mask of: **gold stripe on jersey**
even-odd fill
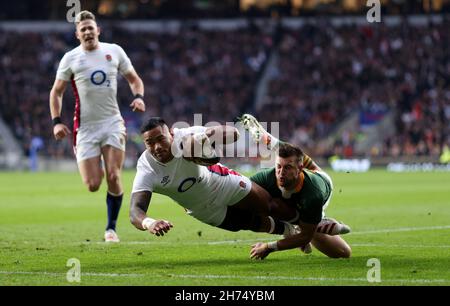
[[[296,187],[295,188],[295,193],[300,192],[303,187],[304,181],[304,174],[305,173],[301,172],[299,177],[299,181]]]
[[[304,167],[308,168],[313,162],[313,161],[309,156],[305,154],[304,156],[303,165]]]

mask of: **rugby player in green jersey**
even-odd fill
[[[330,201],[333,188],[332,180],[316,163],[299,148],[290,144],[280,141],[268,133],[253,116],[246,114],[239,120],[257,142],[263,142],[269,149],[277,152],[275,163],[275,167],[260,172],[250,178],[254,182],[268,191],[273,198],[281,198],[286,202],[296,207],[298,214],[296,222],[299,228],[298,232],[288,236],[280,240],[268,243],[257,243],[252,246],[251,253],[251,258],[258,259],[263,259],[273,252],[300,247],[306,254],[310,248],[310,243],[321,252],[332,258],[347,258],[351,256],[351,247],[338,235],[331,236],[327,233],[335,231],[333,227],[337,224],[340,228],[340,233],[345,233],[351,231],[348,226],[334,222],[327,223],[324,212]]]

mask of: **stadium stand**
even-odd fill
[[[149,115],[157,115],[165,117],[169,122],[180,121],[192,122],[194,113],[203,113],[205,120],[223,120],[225,113],[230,121],[252,102],[253,87],[264,62],[271,43],[271,37],[253,29],[245,32],[228,31],[204,32],[194,29],[175,34],[143,33],[133,35],[129,32],[115,28],[103,35],[112,35],[111,40],[125,46],[128,54],[142,77],[146,86],[146,100],[149,105]],[[75,46],[76,42],[71,33],[25,33],[3,32],[0,44],[3,56],[1,66],[1,72],[10,76],[10,82],[3,78],[0,82],[0,101],[4,117],[27,152],[32,136],[40,136],[44,138],[45,145],[42,154],[58,158],[72,155],[71,143],[66,141],[58,143],[52,139],[48,108],[48,94],[55,77],[57,65],[64,52]],[[126,120],[130,138],[135,139],[134,132],[138,130],[140,123],[136,116],[128,108],[131,94],[123,79],[119,86],[119,99],[123,114]],[[74,99],[69,89],[65,95],[63,105],[63,121],[72,122]],[[132,143],[131,148],[136,146]]]
[[[449,23],[447,19],[441,24],[430,23],[421,26],[417,26],[404,22],[397,26],[380,25],[376,27],[348,25],[334,28],[331,24],[307,25],[295,31],[287,30],[278,49],[280,61],[276,78],[270,82],[267,96],[259,115],[261,119],[283,122],[282,137],[287,138],[316,154],[332,154],[336,147],[344,148],[348,144],[355,143],[358,134],[357,130],[350,131],[342,136],[327,152],[317,152],[315,145],[316,141],[328,135],[342,119],[356,110],[360,112],[360,126],[379,120],[389,110],[395,112],[396,134],[392,137],[386,138],[382,147],[373,154],[394,156],[405,155],[438,155],[442,145],[448,140],[449,131],[449,70],[448,33]]]
[[[344,155],[353,156],[352,147],[358,138],[358,128],[340,136],[331,147],[323,149],[315,146],[318,140],[330,134],[342,120],[356,111],[361,113],[360,125],[375,123],[388,112],[395,112],[396,133],[388,135],[367,154],[383,156],[420,155],[439,155],[444,145],[450,145],[450,67],[448,46],[449,36],[449,19],[438,23],[412,24],[404,20],[398,25],[379,25],[375,27],[353,24],[338,26],[330,24],[307,24],[298,29],[280,28],[278,33],[268,33],[255,26],[226,31],[206,30],[193,26],[184,27],[177,33],[134,32],[118,27],[106,27],[103,32],[104,40],[123,45],[145,83],[148,114],[165,117],[169,122],[180,121],[192,122],[194,113],[202,113],[205,121],[230,121],[239,114],[250,109],[261,121],[278,121],[282,123],[281,137],[300,145],[312,154],[326,156],[339,152]],[[0,30],[0,73],[9,77],[0,79],[0,104],[3,118],[20,141],[24,152],[28,152],[33,137],[38,136],[45,142],[39,154],[59,159],[73,156],[71,144],[68,140],[58,143],[53,140],[48,108],[48,94],[54,80],[57,65],[64,52],[77,44],[72,31],[62,32],[19,32]],[[131,94],[123,79],[119,86],[119,99],[129,132],[128,155],[133,159],[142,149],[138,136],[139,118],[128,109]],[[278,52],[279,56],[276,77],[269,82],[262,108],[255,108],[255,88],[272,52]],[[72,122],[74,101],[72,93],[68,90],[64,98],[63,121]],[[279,43],[273,37],[280,35]]]

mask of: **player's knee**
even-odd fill
[[[347,245],[347,246],[342,249],[341,252],[341,258],[350,258],[352,253],[351,247]]]
[[[108,173],[107,179],[108,185],[115,185],[119,184],[120,180],[120,176],[118,171],[110,171],[112,172]]]
[[[100,186],[100,184],[88,184],[88,190],[91,192],[95,192],[99,190]]]
[[[95,192],[99,190],[101,184],[101,180],[99,179],[88,179],[84,182],[90,192]]]

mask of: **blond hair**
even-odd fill
[[[85,10],[80,12],[75,16],[75,24],[77,25],[81,22],[85,20],[91,20],[96,21],[95,16],[94,14],[89,11]]]

